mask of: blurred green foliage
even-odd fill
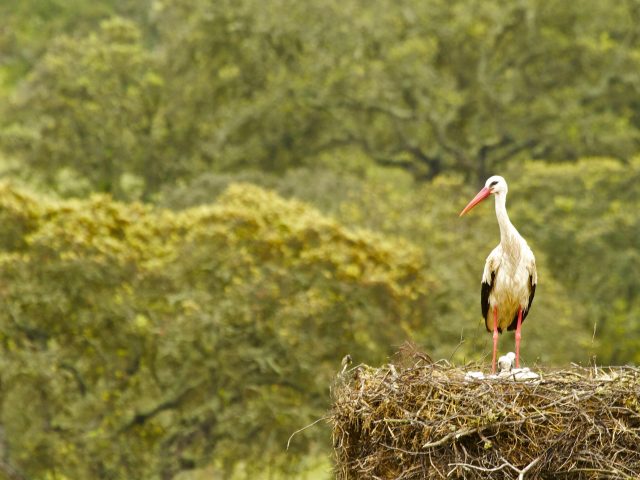
[[[94,189],[127,198],[120,185],[122,174],[136,175],[147,199],[163,184],[211,171],[233,171],[249,168],[280,172],[295,166],[316,166],[324,156],[353,151],[382,166],[400,166],[422,180],[452,169],[477,180],[517,159],[574,160],[582,156],[602,155],[627,158],[635,153],[640,136],[639,104],[633,97],[640,87],[640,37],[635,33],[640,11],[635,2],[548,2],[409,0],[398,1],[325,0],[314,5],[276,0],[262,1],[158,0],[143,14],[130,15],[133,20],[104,19],[89,32],[86,23],[99,14],[80,0],[88,20],[71,22],[69,9],[61,11],[62,35],[51,41],[10,98],[2,141],[6,150],[49,177],[64,165],[90,179]],[[32,20],[18,10],[10,16],[14,30],[29,28]],[[102,9],[127,12],[128,1],[120,5]],[[14,45],[13,56],[19,55],[19,45]]]
[[[0,278],[4,308],[0,315],[0,343],[3,349],[1,376],[5,449],[11,452],[15,466],[28,477],[43,478],[49,473],[68,478],[171,478],[181,470],[205,465],[213,458],[245,459],[259,463],[264,456],[281,457],[287,436],[301,424],[312,421],[328,402],[328,389],[339,363],[338,352],[382,362],[386,351],[429,318],[427,299],[431,283],[419,249],[404,242],[387,240],[368,231],[349,230],[304,204],[285,200],[253,185],[232,185],[214,205],[173,213],[136,204],[124,205],[98,195],[82,201],[43,201],[4,184],[0,192],[0,206],[7,234],[3,239]],[[296,443],[288,455],[299,453],[300,445]]]
[[[536,252],[540,280],[533,309],[524,326],[523,356],[527,364],[561,365],[569,362],[640,363],[640,156],[640,75],[640,3],[633,1],[404,0],[293,2],[284,0],[0,1],[0,175],[11,180],[0,185],[0,479],[142,478],[151,479],[251,476],[267,469],[299,477],[312,459],[328,455],[328,432],[320,425],[297,434],[285,453],[290,434],[324,415],[340,360],[348,352],[356,362],[383,363],[408,338],[433,357],[482,362],[491,348],[479,311],[479,283],[483,262],[499,238],[492,208],[484,204],[462,221],[456,216],[487,176],[499,172],[510,182],[509,215]],[[500,350],[511,349],[512,336],[503,335]]]

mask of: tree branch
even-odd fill
[[[179,393],[174,397],[166,400],[160,403],[146,412],[139,412],[134,415],[132,419],[127,422],[117,430],[117,434],[121,434],[136,426],[144,424],[145,422],[161,412],[178,407],[184,398],[203,383],[202,381],[200,384],[193,385],[188,387]]]

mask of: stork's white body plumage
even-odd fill
[[[519,309],[528,312],[529,302],[531,295],[531,283],[536,284],[537,278],[535,271],[535,261],[532,253],[524,240],[520,239],[524,244],[523,252],[520,257],[503,249],[501,245],[497,246],[487,258],[481,282],[492,287],[488,297],[489,312],[493,311],[493,307],[498,307],[498,318],[497,327],[499,332],[506,330],[514,323]],[[485,320],[489,331],[493,331],[493,326],[490,321],[488,314]]]
[[[488,298],[488,309],[491,313],[494,307],[498,307],[498,332],[509,328],[517,319],[518,310],[522,308],[524,316],[528,313],[529,303],[532,299],[532,286],[537,285],[537,275],[534,256],[526,241],[519,233],[510,221],[506,211],[506,192],[495,193],[496,214],[500,228],[501,238],[500,244],[491,252],[486,261],[481,283],[490,287]],[[482,305],[488,331],[493,331],[493,326],[484,310],[486,306]]]
[[[534,255],[527,243],[510,221],[506,209],[506,198],[508,190],[506,181],[501,176],[492,176],[487,181],[484,187],[459,215],[464,214],[491,194],[495,195],[495,208],[501,236],[500,244],[491,252],[486,261],[482,277],[481,306],[487,330],[494,333],[493,369],[495,372],[495,364],[498,334],[505,330],[516,330],[516,366],[519,366],[519,350],[521,334],[520,328],[531,307],[537,283],[537,275]]]

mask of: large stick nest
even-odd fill
[[[519,382],[505,379],[465,380],[466,369],[454,367],[445,362],[435,363],[416,357],[409,365],[389,365],[376,369],[362,365],[340,375],[334,391],[334,404],[331,416],[338,479],[527,478],[640,478],[640,369],[631,367],[598,369],[573,366],[568,370],[542,372],[539,381]]]

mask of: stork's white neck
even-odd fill
[[[519,234],[511,222],[506,209],[506,193],[495,193],[495,208],[501,236],[501,243],[505,249],[506,248],[513,243],[514,238],[519,237]]]

